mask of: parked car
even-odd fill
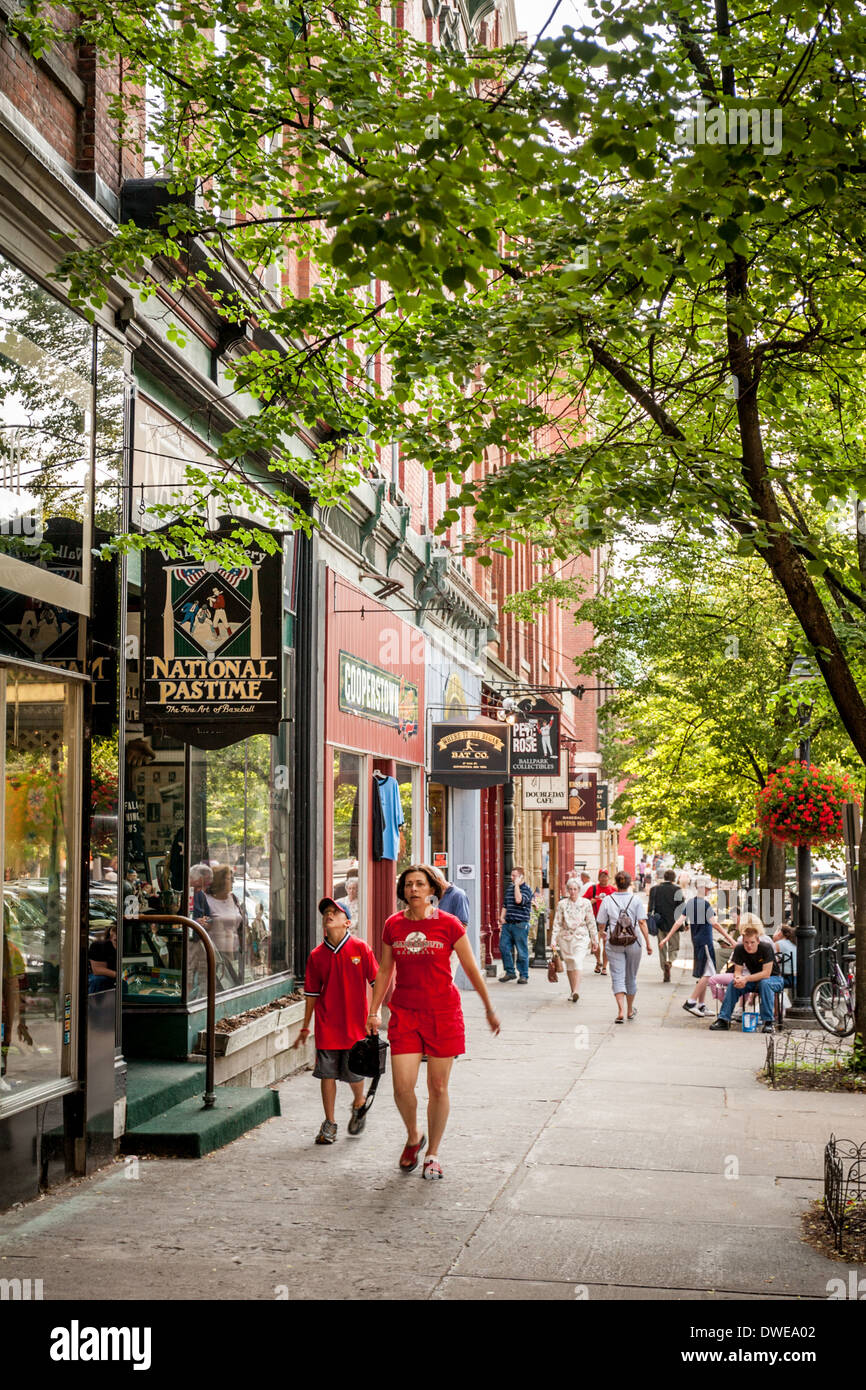
[[[46,927],[49,908],[49,886],[47,878],[13,880],[3,884],[4,929],[21,950],[25,960],[28,993],[56,989],[60,962],[55,960],[46,966]],[[92,884],[89,893],[88,929],[91,942],[101,938],[111,924],[117,920],[117,885]],[[65,885],[61,885],[58,904],[61,921],[66,917]]]
[[[825,893],[813,904],[823,911],[838,918],[847,925],[851,925],[852,921],[847,886],[840,887],[836,886]]]

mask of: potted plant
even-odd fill
[[[756,820],[759,827],[779,844],[818,846],[828,846],[843,841],[843,808],[846,802],[857,800],[857,789],[847,776],[806,763],[793,761],[775,770],[756,798]]]

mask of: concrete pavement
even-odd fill
[[[765,1052],[762,1034],[713,1034],[681,1010],[691,981],[684,962],[665,986],[655,957],[641,966],[636,1021],[616,1027],[608,979],[586,974],[577,1006],[540,971],[532,971],[529,987],[489,982],[504,1025],[498,1039],[490,1035],[477,997],[465,997],[470,1052],[453,1069],[451,1118],[441,1154],[446,1180],[432,1184],[396,1171],[404,1134],[385,1078],[362,1137],[347,1137],[349,1089],[340,1087],[339,1139],[330,1149],[312,1144],[321,1116],[318,1085],[307,1072],[280,1084],[283,1115],[201,1161],[151,1160],[122,1164],[0,1218],[0,1277],[42,1278],[45,1299],[526,1299],[826,1299],[828,1281],[843,1269],[799,1241],[801,1210],[821,1190],[822,1148],[831,1132],[862,1141],[866,1136],[861,1096],[771,1092],[754,1078]]]

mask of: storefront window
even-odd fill
[[[429,818],[430,850],[431,859],[436,853],[448,853],[448,796],[447,789],[438,783],[430,782],[427,787]]]
[[[0,982],[2,1001],[2,1070],[0,1102],[21,1091],[68,1075],[73,1049],[72,1031],[73,963],[78,937],[79,908],[78,839],[74,826],[77,775],[73,755],[80,691],[60,677],[11,667],[0,672],[0,698],[5,714],[5,812],[3,836],[3,934]],[[91,938],[102,938],[112,920],[112,902],[103,902],[95,885],[91,890]]]
[[[281,767],[272,763],[274,740],[262,734],[218,750],[190,749],[190,914],[208,929],[218,953],[218,987],[224,990],[260,979],[287,968],[285,951],[286,925],[285,859],[276,840],[279,821],[272,816],[272,803],[279,790]],[[204,993],[203,951],[192,944],[189,952],[190,998]]]
[[[400,838],[400,852],[396,867],[397,876],[414,861],[414,828],[415,822],[414,807],[415,770],[411,765],[397,763],[395,770],[396,779],[398,783],[404,820]]]
[[[363,760],[360,755],[334,749],[333,756],[333,882],[329,890],[337,901],[344,901],[349,908],[353,928],[360,931],[362,894],[361,869],[361,784]]]
[[[14,654],[47,660],[64,644],[72,622],[70,610],[86,612],[90,581],[89,562],[82,566],[82,556],[90,557],[89,483],[94,423],[93,373],[94,329],[12,264],[0,256],[0,578],[10,591],[22,590],[17,624],[10,624],[10,613],[0,614],[4,627],[18,627]],[[38,565],[55,579],[51,593],[27,605],[28,589],[25,566]]]

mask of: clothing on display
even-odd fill
[[[401,803],[399,785],[395,777],[374,772],[373,827],[372,856],[374,860],[388,859],[396,861],[400,855],[400,830],[405,820]]]

